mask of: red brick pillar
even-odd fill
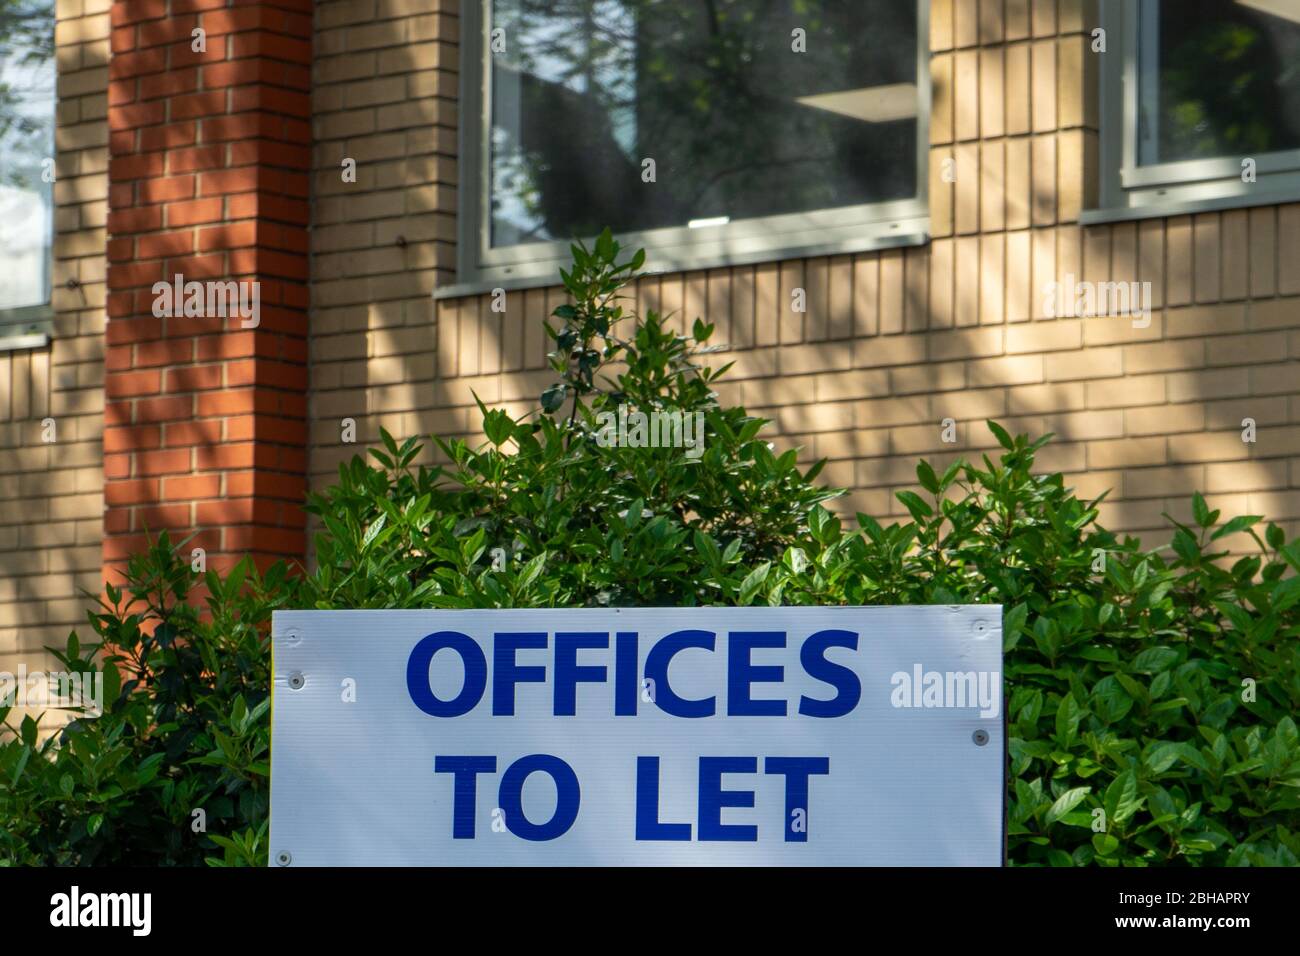
[[[305,548],[306,405],[312,0],[113,0],[109,96],[110,143],[104,459],[105,477],[104,565],[107,579],[116,581],[126,558],[160,530],[199,534],[191,546],[206,549],[209,567],[226,567],[247,553],[262,567],[277,558],[302,559]],[[181,289],[187,302],[170,302],[158,282],[174,287],[178,275],[201,286]]]

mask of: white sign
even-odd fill
[[[558,609],[551,610],[295,611],[275,612],[270,865],[999,865],[1002,857],[1004,764],[1000,606]]]

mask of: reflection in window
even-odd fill
[[[1257,156],[1262,153],[1300,148],[1300,0],[1142,0],[1139,96],[1139,163],[1150,164],[1220,156]]]
[[[492,247],[594,234],[608,224],[618,233],[822,210],[914,197],[917,191],[916,6],[895,0],[505,0],[493,0],[492,22],[506,48],[491,55],[490,223]],[[646,159],[654,160],[654,184],[642,181]],[[794,52],[796,28],[802,30],[807,52]]]
[[[0,318],[6,310],[42,305],[49,302],[55,109],[54,0],[3,0],[0,4]]]

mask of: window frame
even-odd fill
[[[0,308],[0,352],[43,347],[48,344],[53,325],[54,246],[57,237],[56,220],[57,202],[52,188],[49,223],[49,241],[45,249],[46,293],[45,301],[25,306]],[[57,50],[51,60],[54,71],[50,117],[55,133],[55,151],[57,154],[57,139],[59,92],[59,71]],[[48,0],[53,17],[52,22],[57,27],[58,18],[54,0]]]
[[[1100,0],[1099,22],[1106,34],[1110,53],[1101,54],[1099,73],[1099,150],[1101,166],[1097,209],[1084,212],[1083,223],[1272,204],[1300,199],[1300,148],[1250,155],[1256,162],[1256,183],[1241,182],[1241,161],[1247,156],[1222,156],[1147,164],[1138,163],[1139,139],[1138,135],[1141,47],[1155,43],[1154,31],[1143,27],[1153,19],[1159,0]]]
[[[648,272],[675,272],[923,244],[929,241],[929,125],[931,100],[928,0],[914,0],[917,7],[917,50],[916,195],[907,199],[741,220],[723,225],[696,227],[682,226],[622,233],[616,237],[626,246],[646,249]],[[491,127],[490,102],[490,44],[492,0],[468,0],[462,6],[458,141],[457,274],[455,284],[435,290],[435,298],[451,297],[492,288],[524,288],[553,284],[559,268],[570,261],[570,238],[490,248],[489,197],[491,169],[486,159]]]
[[[48,345],[49,335],[53,326],[54,312],[52,300],[53,247],[53,233],[51,233],[51,245],[47,250],[47,273],[51,279],[51,289],[44,303],[5,309],[0,308],[0,352]]]
[[[44,303],[0,310],[0,351],[7,347],[14,347],[8,341],[13,338],[24,338],[30,335],[39,334],[48,332],[53,320],[53,312],[52,301],[48,301]],[[46,255],[52,272],[52,250]]]

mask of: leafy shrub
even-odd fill
[[[1171,546],[1150,550],[1097,526],[1098,501],[1081,501],[1058,474],[1035,474],[1033,459],[1043,444],[989,425],[1003,452],[995,460],[916,469],[921,493],[899,493],[912,520],[886,526],[862,514],[849,529],[824,506],[842,492],[816,484],[820,464],[801,472],[791,450],[777,456],[760,435],[765,422],[717,403],[711,385],[725,370],[704,367],[712,327],[697,321],[688,337],[654,314],[627,316],[616,298],[642,261],[618,262],[618,246],[606,234],[591,251],[576,246],[574,269],[562,275],[573,304],[557,308],[552,363],[558,381],[541,397],[542,413],[518,421],[482,406],[484,444],[436,441],[447,464],[423,465],[421,444],[383,434],[383,447],[341,465],[338,482],[306,503],[319,522],[316,570],[302,578],[208,575],[210,624],[183,600],[196,580],[164,540],[132,566],[131,597],[145,612],[112,605],[91,620],[105,647],[133,677],[108,713],[37,749],[32,725],[0,750],[0,856],[16,862],[194,861],[204,840],[189,838],[189,808],[207,805],[223,863],[265,862],[266,627],[272,607],[486,607],[996,603],[1004,604],[1005,692],[1009,742],[1008,845],[1012,863],[1035,865],[1297,865],[1300,845],[1300,747],[1292,715],[1300,704],[1300,577],[1300,542],[1287,543],[1282,529],[1251,515],[1225,522],[1196,495],[1194,527],[1175,523]],[[704,416],[704,453],[604,443],[600,429],[619,406]],[[1243,531],[1255,537],[1260,553],[1230,563],[1216,542]]]
[[[543,408],[559,414],[516,423],[502,409],[483,410],[484,447],[434,439],[450,463],[436,468],[411,467],[421,449],[413,438],[400,445],[384,433],[384,449],[370,452],[380,469],[357,457],[341,467],[337,485],[310,497],[306,510],[319,517],[325,532],[316,545],[319,569],[312,582],[319,607],[489,607],[579,605],[698,605],[728,600],[723,584],[727,567],[777,560],[806,536],[813,507],[840,493],[814,484],[820,464],[803,473],[796,466],[794,449],[776,456],[759,433],[764,423],[738,408],[720,409],[709,386],[729,366],[713,371],[697,363],[713,327],[697,321],[691,338],[671,331],[654,312],[632,324],[613,298],[632,275],[631,264],[616,265],[617,246],[605,235],[591,254],[576,246],[574,271],[563,276],[574,303],[555,310],[565,325],[549,331],[557,347],[550,358],[560,380],[542,395]],[[601,414],[617,415],[619,405],[704,418],[703,454],[692,458],[680,448],[628,447],[600,442]],[[503,571],[492,571],[492,549],[498,554],[511,556]],[[613,369],[605,386],[595,378],[599,368]],[[630,340],[618,336],[619,325],[634,324]],[[708,559],[703,576],[699,556]]]
[[[39,741],[36,722],[26,716],[11,740],[0,746],[0,864],[89,865],[179,865],[264,863],[268,811],[270,670],[268,627],[272,611],[289,603],[297,588],[282,564],[260,578],[246,560],[225,576],[194,573],[164,532],[147,552],[130,559],[125,589],[108,587],[99,611],[88,614],[99,643],[83,645],[71,634],[64,650],[51,649],[67,672],[84,674],[103,669],[103,716],[79,716],[56,734]],[[210,593],[203,612],[190,601],[201,578]]]

